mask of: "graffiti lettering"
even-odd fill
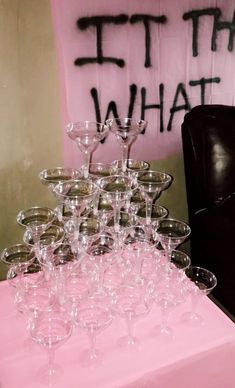
[[[235,12],[234,10],[232,22],[223,21],[219,20],[221,15],[221,10],[218,8],[206,8],[208,9],[194,10],[183,14],[183,20],[188,21],[186,20],[192,19],[192,53],[194,57],[198,56],[198,38],[199,22],[199,18],[203,16],[212,16],[214,20],[213,23],[213,29],[211,39],[211,50],[216,52],[217,48],[217,35],[218,31],[225,29],[229,29],[228,51],[233,51],[233,44],[235,32]]]
[[[165,15],[159,16],[154,16],[142,14],[133,14],[130,19],[130,23],[133,24],[141,22],[143,22],[145,30],[145,61],[144,65],[146,68],[151,67],[151,59],[150,55],[151,41],[150,26],[150,22],[159,23],[166,23],[167,19]]]
[[[97,57],[89,57],[77,58],[74,63],[75,65],[82,66],[87,64],[96,63],[100,64],[107,63],[111,63],[115,64],[120,67],[124,67],[125,63],[123,59],[110,57],[103,57],[102,40],[102,36],[103,28],[104,24],[113,24],[117,25],[124,24],[128,21],[128,16],[123,14],[116,16],[102,16],[84,17],[77,20],[77,25],[80,30],[85,30],[92,26],[96,28],[96,33],[97,39],[96,43],[97,49]]]
[[[191,110],[191,106],[188,95],[186,91],[186,87],[183,83],[179,83],[176,88],[176,91],[173,100],[172,106],[169,111],[169,118],[167,126],[165,128],[163,119],[164,113],[164,91],[165,89],[164,84],[160,83],[158,88],[159,94],[159,103],[146,104],[146,97],[147,91],[145,87],[140,88],[141,100],[141,110],[140,115],[141,119],[145,119],[145,111],[149,109],[155,109],[159,110],[159,131],[162,132],[166,129],[167,131],[171,131],[174,117],[176,113],[183,110],[187,111]],[[193,80],[189,81],[189,86],[200,86],[200,90],[201,104],[203,105],[205,102],[205,93],[207,84],[216,83],[220,83],[220,77],[215,77],[213,78],[202,78],[198,80]],[[136,98],[138,90],[137,85],[133,84],[129,88],[130,94],[128,110],[127,117],[132,117],[134,111]],[[96,88],[92,88],[90,92],[92,97],[95,109],[96,119],[97,121],[101,122],[103,121],[102,114],[100,108],[98,92]],[[114,118],[115,117],[120,117],[118,113],[117,103],[115,101],[111,101],[108,106],[105,116],[104,121],[108,119],[112,114]],[[177,104],[183,98],[183,104]]]

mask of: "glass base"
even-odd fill
[[[171,340],[174,338],[174,334],[172,329],[168,326],[158,325],[154,327],[152,334],[155,336],[162,338],[162,339]]]
[[[132,337],[128,336],[124,336],[124,337],[119,338],[117,342],[118,347],[122,349],[133,350],[131,351],[141,350],[141,346],[140,342],[138,338],[133,336]]]
[[[61,366],[54,364],[49,369],[48,364],[40,368],[37,374],[38,380],[44,385],[49,387],[54,386],[58,383],[63,372]]]
[[[189,324],[196,327],[199,326],[201,326],[203,323],[203,319],[201,315],[197,313],[193,312],[185,312],[182,316],[182,321],[187,324]]]
[[[91,367],[89,368],[97,367],[102,364],[102,354],[100,351],[96,350],[91,352],[90,348],[82,352],[79,358],[79,364],[83,366],[84,367]]]

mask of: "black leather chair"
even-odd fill
[[[201,266],[210,270],[215,274],[219,282],[213,293],[214,297],[235,317],[235,107],[220,105],[201,105],[194,108],[186,114],[182,126],[182,139],[189,221],[191,229],[191,257],[193,265]]]

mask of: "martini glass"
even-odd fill
[[[132,194],[136,187],[133,183],[131,178],[121,175],[112,175],[108,177],[101,178],[97,181],[97,185],[99,189],[101,194],[113,208],[114,212],[114,229],[115,233],[118,233],[120,228],[119,222],[120,216],[120,211],[121,207],[125,205],[126,201],[130,199]]]
[[[130,145],[134,142],[139,134],[145,129],[147,125],[147,121],[141,120],[137,120],[133,118],[115,118],[106,120],[106,125],[110,128],[111,132],[115,134],[117,140],[121,147],[122,151],[122,172],[125,173],[127,169],[127,163]]]
[[[55,377],[58,373],[60,369],[56,365],[54,361],[56,349],[63,345],[68,339],[72,333],[72,323],[70,315],[64,310],[60,308],[55,309],[51,308],[38,314],[30,328],[31,338],[38,344],[44,348],[47,352],[48,363],[40,372],[40,377],[44,383],[51,383],[51,379]]]
[[[190,266],[185,272],[189,280],[186,284],[186,289],[191,299],[191,311],[187,312],[183,314],[183,319],[184,321],[196,326],[201,324],[203,322],[203,318],[197,311],[198,305],[202,298],[209,294],[214,289],[217,284],[217,280],[214,274],[208,270],[202,267]]]
[[[108,126],[101,123],[89,121],[78,121],[80,122],[75,122],[67,124],[66,129],[67,134],[72,140],[76,142],[77,146],[83,154],[84,159],[84,163],[83,168],[84,178],[88,178],[89,174],[89,166],[91,155],[98,145],[100,141],[104,140],[108,134]]]
[[[73,253],[70,244],[67,242],[62,243],[54,250],[52,259],[54,271],[53,269],[53,278],[55,290],[58,301],[60,305],[64,304],[66,300],[66,285],[67,279],[69,279],[73,271],[77,268],[79,264],[76,257]]]
[[[93,242],[88,250],[89,258],[98,268],[98,287],[96,291],[96,295],[100,295],[105,294],[103,288],[104,278],[105,272],[110,265],[116,260],[115,255],[111,254],[114,247],[114,240],[111,235],[107,233],[103,233],[96,239]]]
[[[168,210],[165,207],[155,204],[151,206],[151,224],[154,223],[154,225],[158,225],[158,224],[160,220],[165,218],[168,214]],[[140,224],[145,225],[146,225],[147,220],[146,217],[146,206],[144,205],[145,206],[141,206],[137,211],[136,217]]]
[[[134,267],[132,272],[129,277],[133,281],[138,284],[142,284],[144,280],[142,276],[142,268],[143,260],[147,257],[153,253],[154,246],[151,240],[146,226],[140,225],[136,225],[129,228],[126,234],[127,236],[125,240],[125,245],[126,247],[124,256],[126,260],[134,261]]]
[[[57,168],[45,169],[39,173],[39,178],[42,183],[47,186],[52,193],[56,198],[58,202],[58,217],[59,221],[61,221],[63,216],[64,211],[63,204],[60,200],[60,197],[57,196],[54,190],[55,186],[60,183],[73,179],[77,179],[81,178],[81,173],[77,170],[73,168],[71,168],[55,167]]]
[[[124,161],[125,165],[126,163],[126,174],[131,177],[132,177],[133,180],[137,178],[138,172],[143,172],[150,169],[150,165],[148,162],[141,160],[128,159]],[[115,171],[115,174],[122,174],[123,170],[122,166],[123,164],[123,161],[121,160],[114,160],[112,163],[112,165]]]
[[[132,213],[123,211],[120,211],[119,226],[120,226],[119,231],[117,235],[117,239],[115,239],[115,249],[119,251],[122,247],[125,239],[131,227],[135,226],[137,223],[136,218]],[[115,236],[114,221],[114,217],[112,217],[108,222],[106,226],[106,228],[111,234]]]
[[[53,269],[53,263],[52,259],[53,255],[53,251],[60,245],[64,238],[64,230],[60,226],[54,225],[50,225],[40,236],[39,241],[35,241],[34,236],[31,230],[27,230],[24,234],[23,239],[24,243],[33,249],[36,255],[38,260],[41,265],[44,272],[45,278],[46,280],[50,280],[52,275]]]
[[[101,223],[104,228],[113,216],[113,209],[108,200],[98,193],[98,199],[96,209],[93,205],[93,212],[99,220]]]
[[[142,172],[138,173],[137,180],[139,189],[146,202],[146,225],[150,225],[151,221],[152,206],[154,201],[159,197],[162,191],[168,188],[172,180],[172,177],[166,173],[149,170],[150,171]]]
[[[33,207],[28,209],[20,211],[17,216],[17,222],[31,232],[32,235],[35,243],[37,244],[39,242],[41,234],[51,225],[55,218],[55,216],[53,210],[49,208],[45,207]]]
[[[54,188],[55,192],[61,199],[66,206],[72,211],[73,215],[73,219],[75,227],[75,238],[79,233],[79,218],[86,207],[88,205],[92,202],[97,191],[96,185],[90,180],[71,180],[69,181],[60,183]]]
[[[149,293],[148,294],[146,285],[140,285],[128,283],[122,285],[114,292],[113,297],[113,303],[115,312],[122,318],[125,320],[127,332],[126,335],[118,339],[118,346],[131,350],[140,350],[140,343],[139,339],[134,334],[134,325],[137,320],[142,318],[148,314],[150,310],[152,303]]]
[[[9,267],[13,266],[18,268],[18,270],[20,270],[24,271],[29,265],[33,263],[35,259],[35,255],[31,248],[29,247],[25,244],[16,244],[6,248],[2,251],[0,256],[0,260]]]
[[[159,222],[159,224],[154,227],[155,233],[157,239],[161,244],[166,254],[166,256],[170,264],[172,254],[172,250],[177,248],[181,244],[185,241],[185,240],[190,234],[191,230],[187,223],[175,219],[165,218]]]
[[[14,291],[14,303],[17,309],[20,313],[24,313],[26,308],[25,307],[25,294],[28,289],[42,284],[44,281],[44,277],[42,274],[41,266],[36,261],[23,268],[21,267],[20,269],[18,264],[11,266],[7,273],[7,277],[8,283]]]
[[[113,168],[112,164],[104,163],[89,163],[89,178],[94,179],[94,180],[103,177],[111,175],[113,175],[115,171],[114,166]],[[83,172],[85,167],[86,170],[86,166],[82,166],[81,169]]]
[[[97,364],[101,360],[100,353],[96,348],[96,336],[111,324],[113,318],[111,312],[110,303],[107,298],[103,297],[98,298],[90,296],[79,304],[76,319],[76,324],[87,333],[89,339],[90,347],[89,349],[84,351],[81,357],[81,361],[83,365],[91,366]]]

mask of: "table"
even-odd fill
[[[154,326],[159,322],[160,316],[157,307],[152,310],[150,314],[136,324],[136,335],[141,339],[142,349],[133,353],[121,350],[116,345],[117,339],[125,333],[125,326],[123,321],[115,318],[114,323],[97,337],[97,345],[103,353],[103,364],[94,368],[85,368],[78,363],[81,352],[88,344],[87,337],[81,330],[77,329],[67,343],[56,351],[56,362],[63,366],[63,373],[54,387],[59,388],[172,388],[231,388],[235,387],[235,325],[209,298],[205,297],[200,306],[200,312],[204,317],[204,324],[199,327],[194,327],[184,324],[181,319],[182,313],[188,309],[187,302],[173,311],[170,317],[170,322],[175,332],[174,340],[168,341],[154,337],[152,333]],[[1,303],[0,308],[0,333],[1,337],[0,356],[0,388],[39,388],[43,386],[37,379],[38,370],[45,362],[45,350],[27,339],[24,317],[17,313],[13,305],[11,291],[6,281],[1,281],[0,286]]]

